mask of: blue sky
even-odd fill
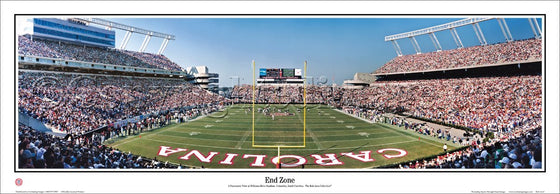
[[[372,72],[396,56],[392,43],[383,41],[385,36],[415,30],[458,20],[462,18],[307,18],[300,18],[107,18],[112,21],[142,28],[175,35],[177,40],[171,41],[163,54],[183,67],[203,65],[208,67],[210,71],[220,74],[220,87],[238,83],[229,78],[236,75],[242,78],[241,83],[250,84],[252,80],[251,60],[255,60],[258,68],[284,67],[289,68],[303,68],[303,61],[308,60],[308,76],[326,76],[329,80],[328,84],[335,83],[339,85],[346,79],[351,79],[356,72]],[[505,18],[515,40],[534,37],[527,18]],[[489,44],[505,41],[496,19],[479,23]],[[471,25],[456,28],[465,47],[479,45],[478,41]],[[454,49],[456,46],[448,30],[435,33],[444,50]],[[435,49],[428,35],[416,37],[423,52],[431,52]],[[138,50],[145,36],[136,33],[127,44],[127,50]],[[404,54],[414,54],[414,49],[408,39],[398,40]],[[145,52],[157,52],[162,40],[153,37]],[[116,30],[116,47],[120,45],[125,32]]]

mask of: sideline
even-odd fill
[[[116,147],[123,144],[129,143],[135,140],[139,139],[140,138],[136,138],[128,139],[130,138],[137,135],[141,135],[146,133],[150,133],[151,134],[147,134],[146,137],[164,132],[174,128],[175,127],[168,128],[165,130],[163,130],[155,132],[153,131],[168,127],[169,125],[173,125],[171,124],[168,125],[164,126],[149,130],[150,131],[145,131],[135,135],[129,135],[125,137],[121,140],[117,140],[117,139],[112,143],[114,143],[119,142],[117,143],[112,145],[103,143],[102,144],[107,146],[110,147]],[[195,120],[201,119],[209,115],[208,113],[208,115],[204,115],[194,118],[196,119],[189,120],[186,122],[183,123],[186,124],[187,124],[192,121],[197,121]],[[107,141],[112,140],[114,137],[112,138],[104,140]],[[180,123],[173,123],[176,125],[182,124]],[[117,141],[121,141],[123,142],[120,142]],[[120,137],[116,137],[117,138],[119,138]]]
[[[356,116],[345,112],[341,110],[334,108],[332,109],[336,111],[337,111],[346,115],[350,116],[354,118],[359,119],[361,120],[372,124],[376,122],[359,117]]]

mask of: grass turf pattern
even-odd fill
[[[442,148],[444,143],[448,143],[448,151],[461,147],[429,136],[421,135],[405,129],[390,125],[377,123],[369,123],[337,111],[325,105],[307,105],[306,120],[305,148],[281,148],[280,155],[297,155],[306,159],[305,168],[341,168],[345,169],[362,168],[374,168],[444,153]],[[187,123],[175,124],[145,132],[141,134],[117,139],[107,145],[126,152],[131,152],[141,156],[184,165],[209,168],[277,168],[271,159],[279,154],[277,148],[269,148],[253,147],[252,136],[252,105],[233,105],[224,110]],[[258,108],[290,113],[294,115],[275,116],[274,121],[271,116],[255,110],[255,145],[303,145],[303,105],[255,105]],[[326,158],[326,154],[335,154],[337,159],[344,164],[328,166],[316,164],[316,158],[309,156],[314,154]],[[204,156],[209,156],[209,152],[219,152],[214,155],[209,163],[201,162],[194,154],[187,160],[180,158],[192,150],[197,150]],[[364,162],[341,154],[351,152],[358,155],[361,151],[368,151],[373,161]],[[171,154],[166,157],[157,155],[161,146],[187,149],[187,151]],[[243,158],[243,154],[260,155],[267,155],[264,159],[265,167],[251,167],[251,163],[255,162],[255,158]],[[383,154],[395,155],[399,153],[394,151],[387,151],[383,153],[378,153],[378,149],[393,148],[406,150],[406,156],[394,158],[385,158]],[[226,153],[239,154],[232,160],[233,164],[229,165],[218,163],[227,157]],[[298,160],[292,158],[284,158],[281,163],[293,163]]]

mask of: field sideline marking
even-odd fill
[[[442,143],[441,145],[448,143],[452,146],[457,148],[462,147],[461,145],[440,139],[435,139],[435,137],[427,136],[416,133],[405,129],[406,130],[393,129],[390,127],[397,127],[386,124],[382,124],[384,125],[378,124],[384,128],[386,129],[384,130],[394,131],[398,133],[401,133],[412,138],[411,136],[414,136],[413,140],[414,139],[417,137],[422,137],[423,140],[429,141],[437,143]],[[433,144],[431,145],[437,145],[435,144],[431,143]],[[390,130],[388,129],[386,128],[390,128]]]
[[[213,148],[224,149],[233,150],[237,150],[237,149],[229,147],[222,147],[218,146],[204,145],[192,144],[184,143],[172,142],[168,141],[145,138],[147,140],[152,141],[165,143],[176,144],[194,146],[206,147]],[[392,145],[397,144],[408,143],[417,141],[419,140],[408,140],[410,141],[395,142],[383,144],[370,145],[364,146],[360,146],[364,148],[369,147],[375,147],[387,145]],[[335,147],[329,148],[329,150],[338,149],[354,149],[357,147],[355,146],[351,147]],[[250,148],[246,148],[242,150],[260,150],[271,151],[271,149],[266,149]],[[317,148],[315,149],[296,149],[305,151],[310,150],[322,150]]]
[[[372,123],[370,124],[376,123],[374,122],[360,117],[354,116],[356,115],[349,114],[335,108],[332,109],[334,110],[349,116],[353,118],[359,119],[368,123]]]
[[[354,118],[356,118],[367,122],[370,123],[374,124],[375,122],[359,117],[358,117],[354,115],[349,114],[337,109],[334,109],[334,110],[350,116]],[[383,129],[389,131],[390,131],[394,133],[400,134],[401,136],[404,135],[412,139],[417,139],[410,136],[411,135],[403,134],[402,133],[392,130],[394,129],[388,130],[390,129]],[[433,143],[428,142],[422,139],[422,142],[432,145],[439,148],[440,146]],[[420,137],[419,135],[418,137]]]
[[[126,138],[132,138],[128,140],[126,139],[122,140],[122,142],[120,142],[117,144],[110,146],[112,147],[116,147],[123,144],[129,143],[136,140],[141,139],[139,138],[134,138],[134,136],[129,136]],[[174,126],[170,128],[161,130],[162,131],[155,132],[151,134],[146,135],[145,137],[151,136],[157,134],[167,131],[169,129],[175,128],[176,127],[180,125],[175,125],[177,126]],[[139,133],[142,134],[144,133]]]
[[[437,145],[433,143],[428,142],[422,139],[421,140],[422,142],[432,145],[439,148],[443,148],[443,146],[441,145]],[[454,145],[453,147],[455,147]]]
[[[176,123],[176,125],[172,127],[166,128],[167,126],[160,127],[152,130],[140,133],[138,135],[150,132],[153,130],[162,130],[157,132],[155,132],[147,135],[144,137],[148,137],[157,134],[167,131],[171,129],[177,128],[178,126],[182,126],[183,124],[187,124],[191,122],[191,121],[195,121],[206,117],[208,115],[203,115],[188,121],[184,123]],[[123,141],[116,144],[115,144],[109,147],[116,147],[123,144],[128,143],[129,143],[138,139],[141,139],[139,138],[133,138],[134,137],[129,135],[129,136],[125,137],[128,138],[127,139],[119,140],[119,141]],[[128,140],[126,140],[129,138],[131,138],[133,139]]]

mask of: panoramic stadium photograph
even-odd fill
[[[16,16],[16,86],[17,126],[15,138],[16,171],[38,171],[46,169],[61,171],[86,170],[139,171],[239,170],[358,171],[527,171],[536,172],[544,170],[543,90],[544,26],[542,15],[530,16],[383,16],[259,16],[154,17],[100,16],[85,17],[25,16]]]

